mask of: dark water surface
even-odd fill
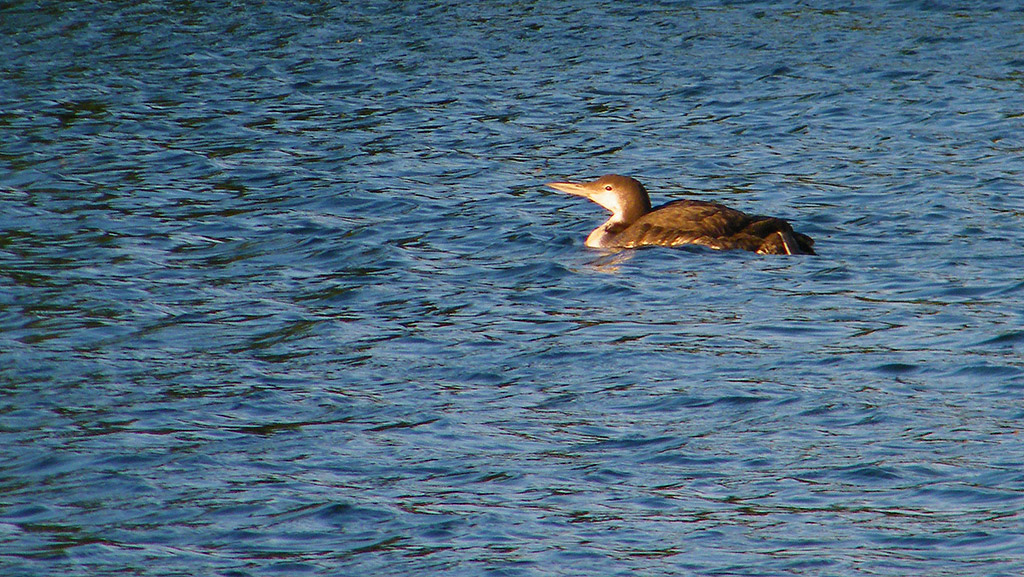
[[[312,2],[151,2],[0,2],[0,572],[4,575],[1022,575],[1024,563],[1024,13],[1016,2],[875,2],[852,10],[839,2]],[[688,195],[787,218],[817,241],[819,257],[772,257],[694,249],[654,249],[608,256],[582,247],[583,237],[606,216],[598,206],[542,188],[543,182],[612,172],[640,177],[659,202]]]

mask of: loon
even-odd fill
[[[589,199],[613,213],[608,221],[590,233],[585,242],[586,247],[615,249],[648,246],[674,246],[694,244],[722,250],[740,249],[763,254],[801,254],[814,255],[813,240],[808,236],[795,232],[787,221],[777,218],[748,214],[714,202],[691,200],[677,200],[653,209],[647,191],[641,183],[633,178],[611,174],[590,182],[554,182],[545,184],[549,188]]]

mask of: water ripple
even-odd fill
[[[276,0],[246,7],[159,3],[12,4],[1,9],[0,160],[0,568],[4,574],[339,574],[676,575],[680,574],[981,575],[1021,573],[1021,359],[1021,127],[1019,9],[1008,2],[958,7],[937,2],[852,6],[833,3],[560,4],[350,3],[303,6]],[[543,182],[611,173],[635,174],[659,201],[691,196],[788,218],[818,241],[819,258],[779,259],[693,247],[598,255],[581,244],[606,214],[597,206],[544,189]]]

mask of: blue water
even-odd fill
[[[755,2],[37,2],[0,2],[0,575],[523,575],[1024,575],[1024,13],[1016,2]],[[786,218],[817,241],[817,257],[771,257],[684,247],[606,254],[583,247],[583,238],[607,216],[599,206],[543,188],[544,181],[591,178],[612,171],[643,180],[657,203],[689,196]]]

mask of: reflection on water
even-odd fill
[[[622,265],[628,263],[632,258],[635,251],[620,251],[610,252],[600,251],[600,255],[588,263],[588,267],[597,271],[609,273],[619,273]]]
[[[1021,18],[1015,5],[948,6],[930,2],[873,6],[746,5],[345,3],[334,7],[271,2],[245,8],[142,2],[0,6],[0,70],[0,478],[0,566],[5,574],[372,574],[675,575],[679,574],[980,575],[1022,573],[1022,309]],[[817,258],[775,258],[694,247],[601,253],[581,246],[604,213],[543,188],[544,181],[630,173],[655,189],[783,217],[817,240]]]

